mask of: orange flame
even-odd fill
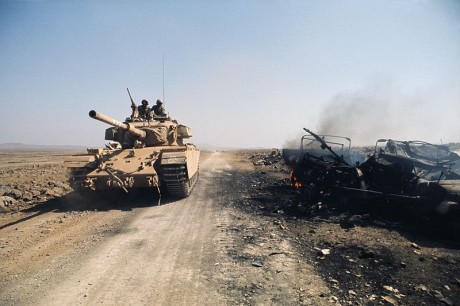
[[[290,175],[291,186],[296,188],[296,189],[301,187],[302,185],[300,181],[298,181],[294,174],[294,172],[295,171],[291,170]]]

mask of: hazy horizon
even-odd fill
[[[175,119],[193,129],[192,143],[232,148],[280,148],[290,141],[300,138],[303,126],[315,132],[351,137],[353,145],[373,145],[377,139],[420,140],[436,143],[459,142],[460,85],[460,2],[451,0],[295,1],[192,1],[0,1],[0,101],[2,108],[0,116],[0,143],[17,143],[55,145],[100,146],[104,144],[105,124],[89,118],[88,113],[92,109],[123,121],[130,113],[130,102],[126,90],[127,86],[138,105],[145,98],[153,105],[156,98],[163,98],[163,84],[166,111]]]

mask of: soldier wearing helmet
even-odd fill
[[[148,101],[144,99],[138,107],[139,118],[144,119],[150,119],[151,117],[151,111],[148,104]]]
[[[156,101],[156,105],[153,106],[151,110],[153,111],[155,115],[160,116],[166,116],[166,113],[164,108],[162,104],[164,103],[159,99]]]

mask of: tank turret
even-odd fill
[[[88,115],[94,119],[98,120],[112,126],[111,128],[106,129],[105,141],[106,140],[114,141],[120,143],[123,148],[163,146],[176,146],[184,145],[184,139],[192,137],[191,129],[183,125],[178,124],[177,121],[165,116],[159,116],[155,117],[150,120],[140,120],[132,121],[127,118],[127,122],[120,122],[104,114],[91,110]]]

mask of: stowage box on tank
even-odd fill
[[[122,189],[126,192],[134,188],[154,188],[159,191],[161,187],[165,187],[170,196],[179,198],[188,197],[198,177],[200,151],[193,144],[185,143],[184,139],[192,137],[190,128],[179,124],[168,116],[155,116],[144,120],[132,116],[124,122],[120,122],[91,109],[89,116],[94,119],[104,122],[112,126],[105,130],[105,139],[109,141],[105,148],[89,149],[87,154],[74,155],[66,158],[65,163],[70,175],[69,181],[72,188],[76,190],[103,190],[115,188]]]

